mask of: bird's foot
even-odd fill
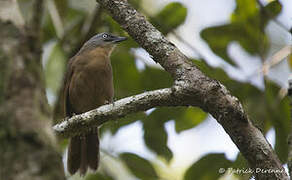
[[[108,104],[112,104],[114,106],[115,105],[114,100],[108,101],[107,99],[104,104],[107,105]]]

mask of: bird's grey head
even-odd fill
[[[88,48],[90,49],[100,47],[113,46],[117,43],[123,41],[127,39],[128,38],[124,37],[116,36],[105,32],[96,35],[91,38],[84,44],[83,48]]]

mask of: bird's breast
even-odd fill
[[[83,61],[81,66],[77,66],[72,76],[69,93],[70,98],[70,102],[77,113],[80,113],[88,111],[102,105],[108,101],[112,101],[113,95],[113,85],[112,68],[108,57],[104,57],[98,56],[91,56],[91,58]]]

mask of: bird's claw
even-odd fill
[[[111,104],[114,106],[115,102],[114,104],[114,100],[108,101],[107,99],[104,104],[106,105]]]

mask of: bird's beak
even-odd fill
[[[127,37],[114,37],[112,41],[112,42],[116,43],[127,40]]]

